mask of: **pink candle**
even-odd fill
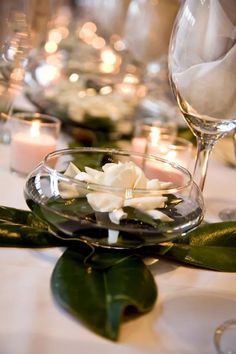
[[[33,137],[23,132],[19,132],[12,137],[10,158],[11,164],[11,169],[23,174],[27,174],[42,160],[44,156],[50,152],[54,151],[56,148],[56,139],[53,137],[48,135],[42,134],[37,137]]]
[[[59,134],[60,123],[56,118],[38,114],[33,114],[30,117],[26,114],[12,117],[12,128],[10,154],[10,169],[21,174],[27,174],[33,170],[42,160],[47,154],[55,150],[56,150],[57,140],[58,132]]]

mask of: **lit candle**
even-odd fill
[[[27,122],[23,119],[17,119],[17,127],[16,131],[13,130],[11,138],[10,157],[10,166],[11,170],[15,171],[21,174],[26,174],[33,170],[49,152],[56,150],[57,141],[57,137],[50,128],[50,123],[47,117],[47,123],[44,123],[41,119],[36,119],[28,120]],[[55,117],[51,123],[55,130],[56,129],[55,125],[59,124],[60,125],[59,121],[55,123]],[[26,130],[25,126],[25,122],[28,125]],[[48,129],[44,129],[45,124]]]
[[[132,138],[132,150],[136,152],[140,152],[149,154],[154,155],[159,157],[176,163],[184,167],[188,167],[191,159],[192,149],[192,143],[182,138],[176,137],[173,135],[162,134],[160,129],[152,126],[153,127],[149,127],[150,131],[146,137],[140,136]]]

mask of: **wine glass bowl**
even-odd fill
[[[130,248],[154,244],[172,239],[182,234],[199,224],[203,217],[204,208],[202,195],[199,189],[192,180],[191,175],[186,169],[168,161],[149,155],[114,149],[96,148],[76,148],[55,151],[46,156],[39,166],[28,176],[25,188],[25,199],[30,209],[41,218],[47,221],[55,234],[67,238],[78,238],[99,246],[121,248]],[[130,181],[130,173],[126,169],[127,165],[133,171],[139,171],[137,180],[141,185],[136,188]],[[93,176],[105,176],[102,184],[89,181],[87,172],[91,172]],[[108,170],[114,168],[122,172],[109,175]],[[77,177],[67,172],[71,169],[77,173]],[[123,213],[121,218],[117,220],[118,213]],[[148,188],[144,187],[145,183],[151,183]],[[165,202],[158,203],[164,197]],[[119,206],[115,205],[118,199]],[[157,213],[158,217],[153,215]],[[153,209],[151,213],[149,209]]]
[[[236,5],[235,1],[200,1],[186,0],[177,18],[172,34],[169,53],[169,68],[171,85],[179,107],[186,121],[198,140],[198,147],[197,160],[195,166],[194,179],[203,190],[206,175],[209,156],[216,141],[236,127],[235,75],[236,49],[235,36],[231,34],[235,27],[235,21]]]

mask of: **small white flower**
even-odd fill
[[[116,224],[120,224],[120,220],[127,218],[127,213],[123,211],[123,207],[132,207],[140,210],[149,215],[154,219],[160,219],[164,221],[171,221],[172,219],[156,209],[159,208],[164,208],[167,198],[167,197],[160,195],[152,195],[146,196],[145,192],[138,197],[133,196],[136,189],[144,189],[161,190],[166,187],[171,187],[172,184],[168,182],[162,182],[157,179],[148,180],[140,167],[132,161],[124,163],[108,163],[103,166],[101,171],[96,170],[89,167],[85,167],[85,171],[82,172],[74,166],[70,164],[65,174],[83,182],[111,187],[125,189],[124,193],[119,192],[100,191],[90,191],[85,194],[77,187],[72,185],[66,186],[64,182],[61,182],[59,190],[62,198],[71,198],[86,195],[88,202],[93,209],[94,210],[100,212],[107,212],[111,221]]]

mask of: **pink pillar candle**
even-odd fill
[[[22,113],[12,116],[11,120],[12,124],[10,154],[10,169],[19,173],[25,175],[32,171],[43,159],[47,154],[55,150],[56,150],[57,140],[60,128],[60,122],[57,118],[37,113]]]
[[[50,152],[54,151],[56,148],[56,140],[53,136],[47,135],[40,135],[37,137],[33,137],[23,132],[19,132],[12,137],[10,159],[11,169],[22,174],[26,174],[30,172],[44,157],[46,155]]]

